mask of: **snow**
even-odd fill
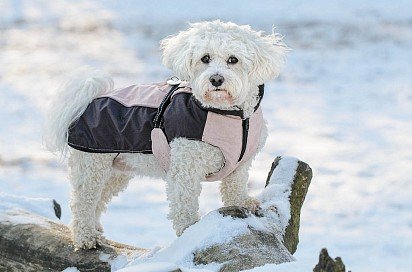
[[[180,267],[175,264],[166,262],[148,262],[124,268],[120,270],[117,271],[122,272],[142,272],[140,271],[149,272],[168,272],[173,271],[179,269],[183,272],[212,272],[216,270],[210,270],[202,268],[184,268]]]
[[[50,226],[48,222],[44,219],[44,217],[33,214],[26,211],[22,209],[16,208],[12,208],[5,211],[0,210],[0,221],[5,223],[14,225],[27,224],[32,224],[41,226],[47,228]]]
[[[209,247],[214,244],[227,242],[230,237],[240,235],[249,232],[248,226],[249,220],[235,220],[230,217],[224,217],[216,211],[214,211],[203,217],[201,221],[196,224],[189,227],[181,236],[177,238],[168,246],[156,252],[147,258],[137,259],[129,264],[134,265],[149,262],[164,262],[177,264],[183,267],[189,267],[193,266],[192,260],[193,254],[196,250]]]
[[[49,227],[49,223],[47,221],[44,217],[54,220],[57,220],[56,216],[54,212],[53,203],[53,199],[37,198],[30,198],[24,197],[5,194],[0,192],[0,221],[5,222],[16,225],[17,224],[36,224],[45,227]]]
[[[0,192],[0,211],[5,211],[9,209],[18,208],[23,209],[29,212],[32,212],[36,214],[41,215],[52,220],[57,219],[54,210],[53,200],[44,198],[31,198],[19,196],[5,194]]]
[[[272,206],[276,207],[276,210],[279,217],[278,222],[279,229],[283,232],[286,228],[288,224],[290,217],[290,209],[289,200],[291,189],[292,182],[298,166],[298,159],[291,157],[282,157],[277,166],[274,170],[267,186],[258,197],[262,204],[261,206],[263,210],[264,209]],[[277,220],[274,217],[273,220]]]
[[[186,27],[186,22],[218,18],[251,25],[255,28],[270,32],[273,24],[285,37],[285,42],[293,49],[289,54],[287,64],[279,79],[267,83],[262,106],[269,125],[269,140],[252,165],[250,189],[255,196],[260,193],[273,159],[278,155],[292,155],[308,163],[314,169],[314,177],[302,211],[300,241],[295,257],[299,261],[288,266],[301,265],[289,271],[310,271],[316,263],[321,248],[327,247],[331,256],[340,256],[351,271],[409,271],[412,263],[412,233],[411,171],[412,161],[412,51],[412,10],[409,1],[337,1],[241,1],[171,1],[106,0],[102,1],[35,0],[31,1],[2,0],[0,7],[0,191],[13,195],[55,199],[62,204],[62,221],[67,224],[70,219],[68,204],[70,189],[65,165],[43,149],[41,135],[45,108],[50,97],[65,75],[84,65],[91,65],[112,74],[117,87],[140,82],[156,82],[170,76],[170,71],[161,66],[158,44],[160,39]],[[166,217],[168,206],[163,182],[147,178],[135,178],[126,191],[113,200],[103,221],[107,238],[148,248],[168,247],[176,238]],[[200,212],[205,214],[221,205],[217,183],[203,184]]]
[[[129,262],[127,256],[121,254],[116,257],[113,259],[109,254],[101,253],[99,257],[100,260],[108,263],[111,265],[111,269],[112,271],[116,271],[126,266]]]
[[[146,263],[130,267],[124,268],[117,271],[126,272],[135,272],[139,271],[152,272],[169,272],[175,270],[179,268],[176,264],[172,263],[162,262],[156,262],[154,263]]]
[[[65,269],[61,272],[79,272],[79,270],[75,267],[69,267]]]
[[[289,272],[294,271],[298,272],[309,271],[313,271],[307,269],[311,267],[313,268],[316,265],[312,263],[306,263],[301,261],[297,261],[295,262],[289,262],[276,265],[272,264],[267,264],[263,266],[248,270],[243,270],[243,272]]]

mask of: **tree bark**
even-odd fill
[[[81,271],[111,271],[110,261],[120,256],[125,258],[145,253],[147,250],[109,241],[97,250],[89,250],[75,251],[70,236],[70,232],[67,226],[52,221],[45,218],[43,220],[47,222],[47,226],[34,224],[12,224],[5,222],[0,222],[0,271],[34,271],[61,271],[69,267],[76,267]],[[28,213],[27,216],[34,216]]]

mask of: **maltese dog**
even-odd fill
[[[75,77],[64,85],[51,104],[45,140],[49,150],[68,154],[69,176],[72,188],[70,205],[72,213],[71,231],[76,248],[94,248],[104,241],[100,218],[110,200],[126,187],[130,179],[137,175],[164,179],[170,208],[168,216],[177,235],[181,235],[185,229],[199,220],[199,199],[202,181],[221,181],[220,191],[224,206],[238,205],[254,212],[258,210],[260,202],[247,193],[248,171],[255,156],[265,143],[267,131],[260,104],[263,97],[265,82],[277,77],[282,66],[287,48],[278,34],[265,35],[245,25],[240,26],[230,22],[212,21],[191,24],[188,29],[161,41],[163,64],[174,72],[175,77],[161,83],[133,85],[125,88],[114,89],[112,79],[96,72]]]

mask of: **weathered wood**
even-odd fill
[[[290,198],[290,202],[291,216],[287,227],[284,234],[283,239],[284,244],[291,254],[293,254],[296,252],[299,241],[299,237],[300,219],[301,209],[307,193],[313,175],[312,170],[309,165],[301,161],[299,161],[292,186]]]
[[[320,253],[319,259],[319,263],[317,264],[313,270],[313,272],[345,272],[345,266],[342,261],[343,260],[339,257],[335,257],[337,258],[333,259],[330,257],[326,248],[323,248]]]
[[[298,237],[300,218],[300,213],[312,176],[311,168],[305,163],[301,161],[297,161],[297,167],[289,188],[290,217],[288,225],[284,231],[278,228],[276,221],[271,221],[265,216],[272,216],[277,213],[276,207],[270,206],[265,209],[258,211],[256,215],[256,220],[261,220],[263,224],[272,231],[254,229],[251,225],[250,232],[236,237],[223,244],[217,244],[200,251],[195,252],[194,262],[198,264],[221,263],[220,272],[237,271],[248,269],[270,263],[276,264],[293,261],[294,259],[292,255],[296,250],[299,239]],[[231,216],[240,220],[252,216],[246,209],[234,206],[235,207],[225,207],[217,210],[225,216]],[[273,163],[266,181],[266,187],[271,184],[275,168],[279,166],[282,162],[282,157],[277,157]]]
[[[217,244],[202,250],[194,252],[194,264],[201,264],[218,263],[223,264],[218,272],[223,272],[238,271],[248,269],[269,263],[278,264],[295,260],[280,240],[278,234],[250,228],[250,232],[239,236],[235,236],[227,242],[223,244]],[[248,214],[243,207],[232,206],[224,208],[218,210],[221,214],[232,217],[242,219]]]
[[[5,222],[0,222],[0,271],[61,271],[69,267],[76,267],[81,271],[111,271],[111,266],[108,260],[112,260],[121,255],[125,256],[138,255],[146,252],[146,250],[110,241],[97,250],[93,250],[75,251],[70,237],[70,233],[68,227],[44,218],[44,222],[49,226],[30,224],[13,224]],[[28,213],[27,216],[32,216]]]
[[[265,207],[254,215],[241,207],[224,207],[217,211],[225,216],[230,216],[236,220],[247,220],[252,217],[266,227],[262,229],[255,229],[253,225],[247,227],[250,231],[242,235],[231,237],[223,244],[217,244],[193,253],[194,264],[222,263],[220,271],[239,271],[270,263],[278,264],[295,260],[291,253],[295,252],[299,240],[298,236],[300,219],[300,211],[312,177],[312,171],[306,163],[298,161],[297,168],[287,191],[289,195],[285,201],[290,201],[290,218],[287,225],[283,229],[278,226],[280,216],[275,206]],[[68,267],[76,267],[81,271],[111,271],[110,260],[120,257],[138,256],[148,251],[148,250],[108,241],[102,246],[95,250],[87,250],[75,251],[70,236],[69,230],[67,226],[45,219],[46,226],[33,224],[13,224],[5,222],[0,222],[0,271],[60,271]],[[271,197],[271,177],[278,166],[282,166],[282,157],[277,157],[272,165],[265,188]],[[53,208],[59,216],[60,211],[56,202]]]

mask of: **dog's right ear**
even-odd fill
[[[170,36],[164,39],[160,43],[160,47],[162,51],[162,61],[165,66],[170,69],[174,72],[176,76],[183,80],[189,80],[191,77],[191,72],[192,58],[193,52],[192,47],[190,41],[190,30],[186,31],[183,31],[173,36]]]

